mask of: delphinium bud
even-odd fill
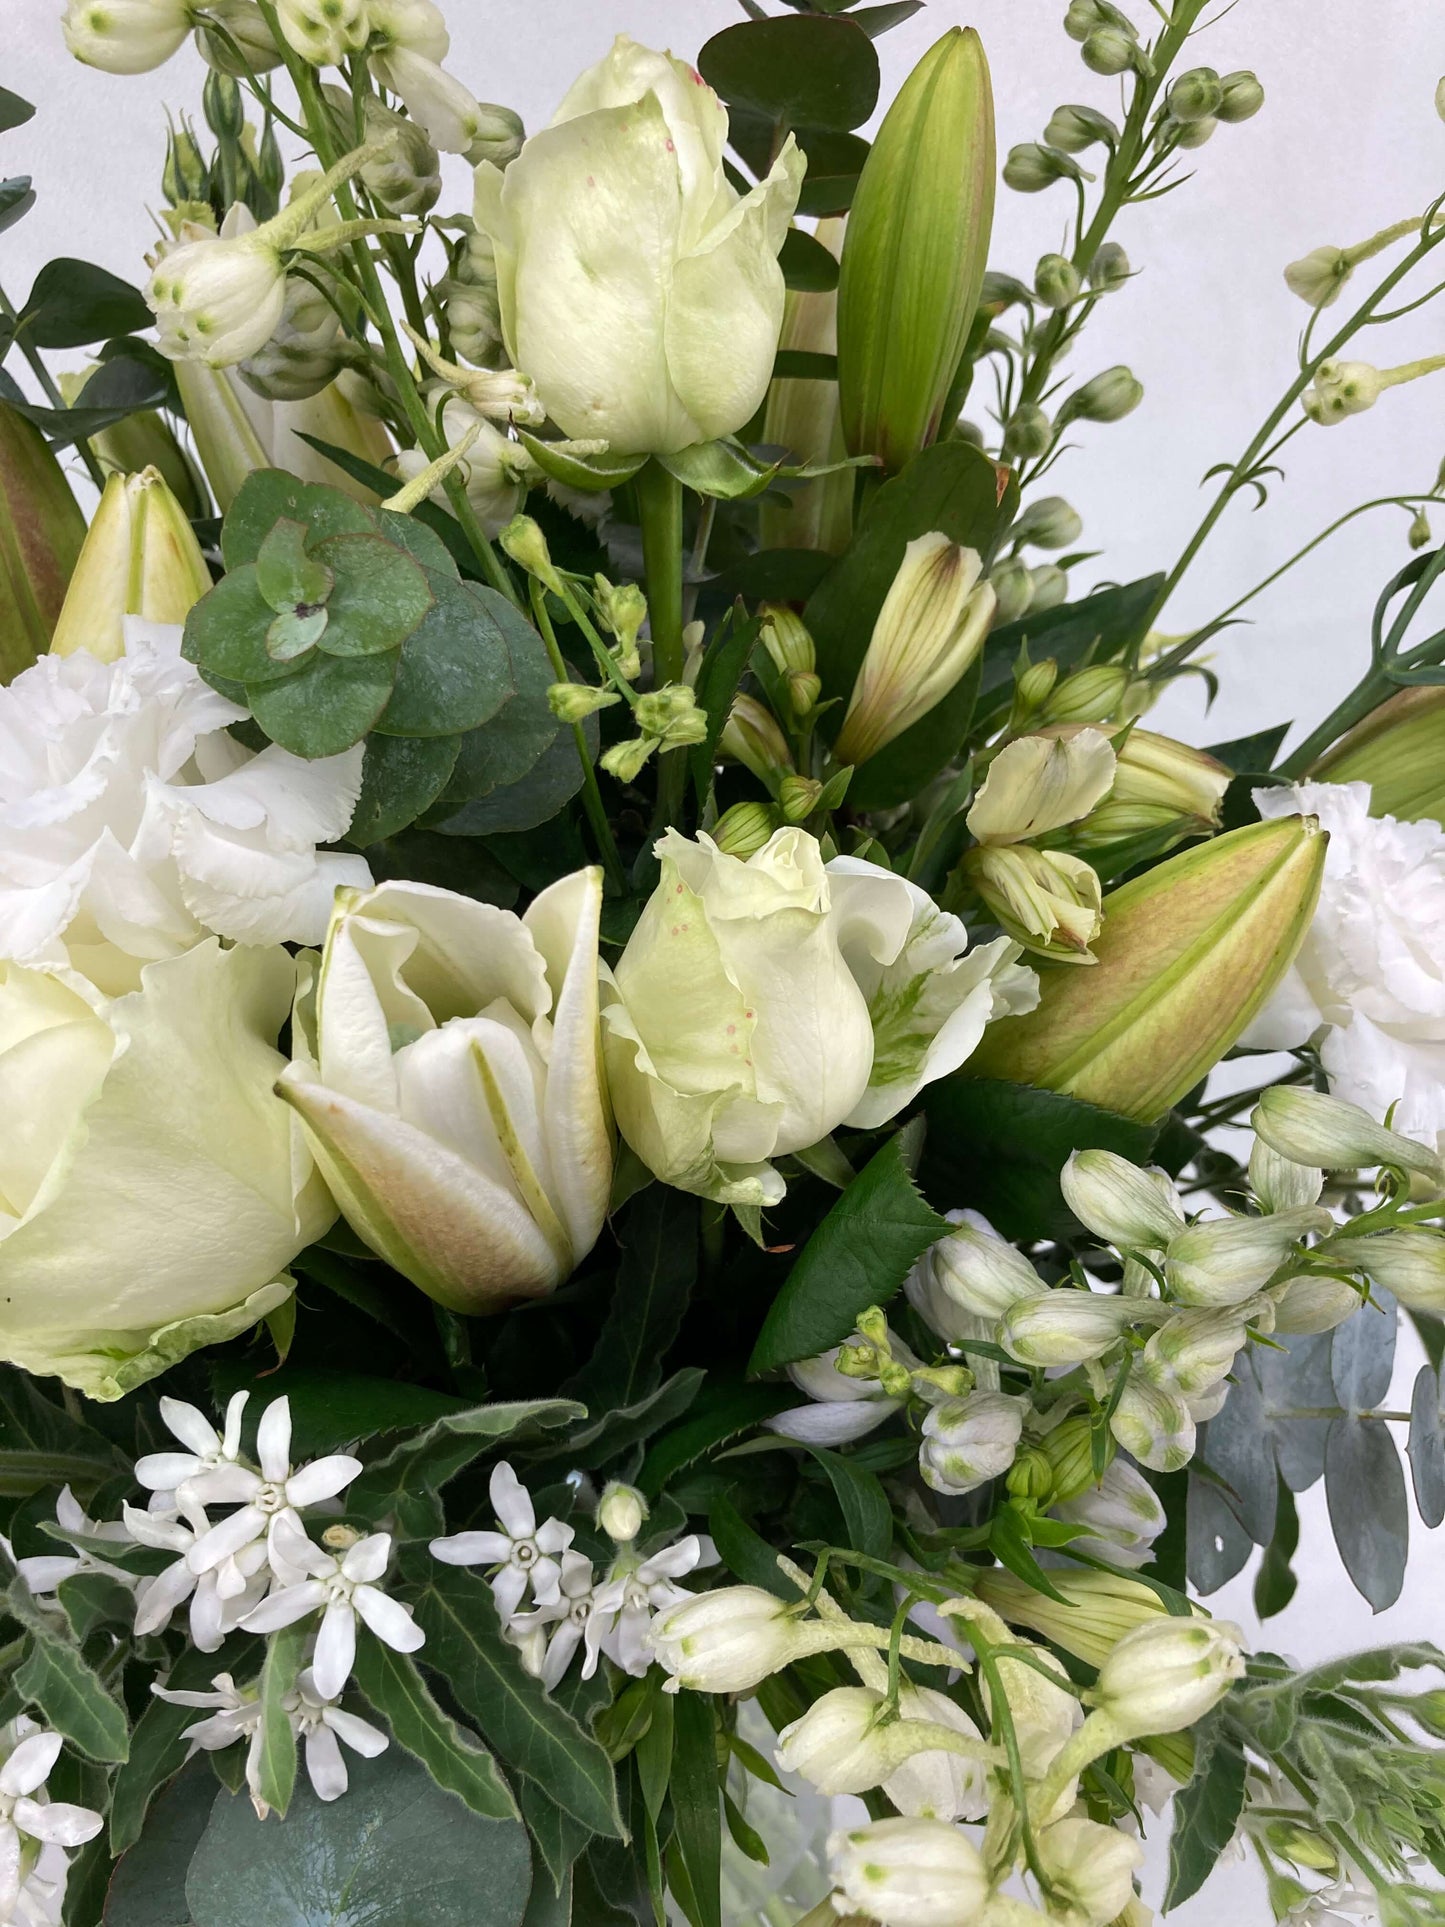
[[[1214,111],[1217,119],[1227,123],[1240,123],[1252,117],[1263,108],[1265,98],[1264,89],[1255,74],[1248,70],[1239,70],[1224,76],[1221,82],[1221,101]]]
[[[1184,123],[1217,117],[1224,98],[1223,88],[1216,70],[1206,67],[1199,67],[1182,73],[1171,83],[1167,96],[1167,111],[1173,120]]]
[[[1021,555],[1013,555],[996,564],[988,578],[996,597],[995,626],[1000,627],[1017,621],[1026,613],[1032,600],[1033,588],[1030,567]]]
[[[1125,248],[1115,242],[1104,242],[1096,253],[1089,267],[1088,276],[1090,286],[1100,293],[1111,293],[1122,287],[1132,274]]]
[[[1143,386],[1126,366],[1118,365],[1094,376],[1065,399],[1057,417],[1060,428],[1073,419],[1112,424],[1122,419],[1137,407],[1143,398]]]
[[[1041,564],[1030,570],[1031,586],[1030,612],[1037,615],[1064,603],[1068,596],[1068,580],[1066,572],[1055,564]]]
[[[1004,426],[1002,449],[1006,459],[1012,460],[1037,458],[1047,453],[1054,441],[1054,429],[1045,411],[1037,405],[1025,403],[1008,418]]]
[[[1041,192],[1063,178],[1079,178],[1080,170],[1068,155],[1058,150],[1031,142],[1017,145],[1010,150],[1002,171],[1003,183],[1016,191],[1026,193]]]
[[[1064,498],[1057,496],[1039,497],[1028,504],[1011,527],[1009,534],[1016,546],[1030,545],[1049,550],[1070,549],[1080,538],[1083,526],[1081,517]]]
[[[1053,310],[1065,309],[1078,300],[1082,287],[1081,277],[1070,261],[1060,253],[1049,253],[1040,258],[1035,271],[1034,286],[1040,301]]]
[[[1124,73],[1134,65],[1138,51],[1137,44],[1132,35],[1116,27],[1104,26],[1093,31],[1082,44],[1081,57],[1092,72],[1109,77]]]
[[[1070,154],[1085,151],[1089,146],[1102,142],[1114,147],[1119,138],[1119,129],[1110,117],[1091,107],[1071,103],[1056,108],[1044,132],[1044,144]]]

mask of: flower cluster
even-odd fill
[[[45,1786],[62,1750],[62,1735],[43,1729],[23,1713],[0,1728],[0,1918],[19,1927],[48,1927],[58,1916],[55,1910],[64,1889],[64,1854],[59,1852],[57,1864],[45,1864],[56,1856],[43,1851],[77,1847],[97,1836],[104,1824],[103,1815],[81,1806],[49,1799]]]

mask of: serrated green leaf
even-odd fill
[[[676,1421],[694,1404],[707,1373],[698,1366],[681,1370],[655,1390],[628,1406],[617,1407],[584,1424],[555,1444],[548,1444],[533,1455],[539,1461],[565,1457],[596,1466],[605,1466],[608,1462]]]
[[[637,1484],[650,1497],[655,1497],[675,1475],[711,1451],[797,1402],[796,1388],[791,1386],[746,1384],[734,1380],[711,1384],[699,1395],[687,1419],[652,1445],[639,1473]]]
[[[125,1584],[105,1573],[82,1572],[60,1581],[55,1593],[78,1642],[82,1643],[99,1627],[107,1624],[123,1626],[128,1634],[135,1619],[135,1602],[133,1594]]]
[[[1223,1726],[1217,1713],[1194,1727],[1195,1771],[1188,1785],[1175,1797],[1173,1830],[1170,1838],[1169,1877],[1164,1903],[1166,1912],[1197,1893],[1234,1833],[1244,1803],[1247,1769],[1244,1751]]]
[[[269,1635],[260,1678],[260,1719],[259,1736],[254,1754],[256,1799],[285,1818],[295,1788],[297,1768],[297,1739],[285,1706],[286,1697],[294,1692],[313,1625],[304,1619]]]
[[[517,1781],[517,1796],[534,1850],[534,1866],[539,1855],[542,1863],[536,1867],[533,1892],[534,1902],[539,1892],[550,1888],[555,1898],[570,1893],[570,1871],[593,1836],[592,1831],[556,1804],[535,1780],[520,1776]]]
[[[348,1491],[348,1509],[363,1517],[378,1519],[394,1512],[403,1532],[418,1536],[440,1528],[432,1522],[432,1495],[440,1491],[455,1475],[503,1441],[586,1418],[585,1408],[573,1401],[560,1399],[479,1405],[442,1417],[393,1447],[386,1455],[368,1466]]]
[[[767,1314],[748,1366],[754,1376],[820,1353],[848,1339],[860,1314],[871,1305],[887,1304],[919,1257],[949,1229],[947,1222],[922,1199],[905,1165],[901,1135],[894,1135],[874,1156],[838,1199],[804,1247]]]
[[[436,1702],[411,1655],[394,1651],[372,1636],[358,1641],[354,1678],[360,1691],[386,1723],[395,1741],[420,1761],[437,1784],[463,1801],[474,1812],[491,1819],[517,1819],[518,1807],[491,1754],[452,1720]]]
[[[30,1636],[31,1652],[14,1673],[14,1688],[28,1702],[39,1708],[46,1722],[91,1759],[112,1764],[127,1760],[130,1730],[124,1710],[111,1695],[61,1622],[39,1607],[18,1575],[10,1585],[7,1602],[10,1614]]]

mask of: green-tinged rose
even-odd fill
[[[327,1181],[353,1229],[386,1261],[441,1304],[475,1314],[554,1290],[592,1248],[603,1222],[612,1179],[612,1141],[599,1055],[597,952],[601,873],[584,869],[553,884],[521,916],[430,885],[392,881],[369,891],[339,891],[315,995],[314,1057],[298,1055],[277,1088],[300,1115]]]
[[[609,53],[574,83],[549,127],[529,139],[504,172],[485,161],[476,172],[475,224],[494,241],[502,329],[511,359],[532,378],[549,415],[570,437],[599,439],[633,453],[667,453],[736,431],[754,415],[768,388],[783,315],[784,283],[777,259],[798,195],[805,164],[790,134],[764,182],[740,196],[723,171],[729,116],[716,95],[687,64],[620,36]]]
[[[282,1303],[292,1288],[285,1267],[334,1220],[335,1211],[290,1114],[272,1090],[284,1062],[273,1046],[293,1002],[299,965],[281,946],[223,948],[211,939],[175,958],[145,966],[138,991],[108,1000],[71,975],[0,964],[0,1093],[8,1123],[0,1141],[0,1356],[34,1373],[55,1374],[94,1398],[113,1399],[202,1345],[233,1336]]]

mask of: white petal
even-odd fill
[[[14,1811],[15,1821],[20,1830],[32,1838],[68,1847],[78,1846],[94,1838],[105,1824],[100,1814],[80,1806],[58,1802],[41,1805],[27,1798],[20,1798],[16,1803]]]
[[[510,1555],[512,1541],[509,1535],[491,1531],[469,1531],[432,1541],[429,1548],[433,1557],[446,1564],[457,1566],[493,1564],[505,1561]]]
[[[149,1489],[160,1491],[173,1490],[187,1480],[199,1475],[204,1469],[201,1460],[191,1453],[163,1452],[144,1456],[136,1461],[134,1470],[137,1482]]]
[[[554,1518],[548,1518],[535,1533],[535,1542],[540,1551],[554,1558],[571,1546],[576,1533],[572,1527]]]
[[[224,1432],[221,1448],[222,1457],[233,1461],[239,1454],[244,1411],[250,1395],[246,1389],[234,1393],[226,1408]]]
[[[367,1758],[375,1757],[386,1750],[389,1742],[386,1734],[362,1718],[335,1707],[329,1707],[323,1715],[324,1724],[337,1734],[341,1741],[352,1750]]]
[[[198,1407],[164,1395],[159,1401],[160,1415],[167,1428],[195,1457],[203,1460],[214,1457],[219,1453],[221,1441],[214,1427]]]
[[[391,1534],[377,1533],[359,1541],[346,1552],[342,1559],[342,1569],[346,1577],[354,1583],[368,1583],[380,1579],[386,1571],[391,1555]]]
[[[489,1487],[491,1500],[498,1519],[513,1539],[530,1538],[536,1525],[535,1512],[530,1494],[517,1477],[509,1463],[502,1461],[493,1469]]]
[[[246,1630],[261,1633],[270,1633],[292,1624],[323,1606],[327,1598],[326,1588],[320,1581],[308,1580],[299,1585],[288,1587],[270,1595],[247,1616],[245,1623]]]
[[[52,1732],[40,1732],[21,1740],[0,1769],[0,1793],[11,1797],[31,1794],[44,1785],[62,1749],[62,1736]]]
[[[301,1467],[286,1482],[287,1501],[293,1506],[304,1507],[337,1495],[359,1475],[362,1469],[362,1462],[352,1456],[339,1454],[326,1457]]]
[[[353,1596],[355,1611],[374,1634],[394,1650],[408,1652],[419,1650],[425,1642],[425,1635],[405,1607],[373,1586],[364,1585],[357,1588]]]
[[[515,1616],[528,1586],[528,1573],[520,1567],[509,1564],[493,1577],[490,1582],[497,1613],[504,1626]]]
[[[325,1699],[338,1699],[344,1688],[354,1665],[356,1636],[356,1616],[351,1602],[333,1601],[327,1606],[317,1638],[312,1668],[318,1692]]]
[[[900,1409],[896,1401],[880,1398],[815,1404],[790,1409],[765,1422],[768,1429],[806,1444],[830,1446],[851,1442],[866,1436]]]
[[[308,1729],[305,1740],[305,1758],[308,1777],[316,1795],[322,1802],[330,1802],[342,1796],[348,1789],[348,1775],[337,1738],[327,1725]]]
[[[282,1396],[269,1404],[258,1425],[257,1438],[257,1454],[263,1478],[273,1483],[286,1482],[290,1469],[290,1454],[292,1426],[288,1397]]]
[[[263,1534],[267,1526],[267,1516],[255,1506],[247,1505],[212,1527],[190,1549],[187,1559],[192,1570],[199,1573],[209,1570],[240,1551]]]
[[[167,1625],[175,1609],[191,1596],[197,1585],[197,1576],[182,1557],[143,1586],[137,1596],[137,1607],[134,1631],[140,1636],[155,1632]]]

